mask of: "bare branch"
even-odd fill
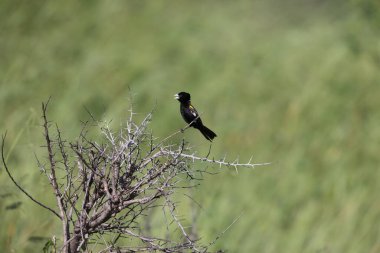
[[[226,162],[225,160],[225,156],[223,159],[217,160],[211,159],[204,157],[200,157],[193,154],[188,154],[177,152],[165,150],[161,152],[163,152],[166,154],[174,155],[176,156],[180,156],[184,158],[189,159],[193,161],[198,161],[217,164],[221,167],[223,166],[228,167],[233,167],[236,169],[239,167],[249,167],[253,168],[257,166],[264,166],[272,164],[270,163],[251,163],[251,159],[246,163],[239,163],[238,159],[232,162]]]
[[[69,240],[70,233],[69,230],[69,225],[68,218],[66,212],[66,206],[61,192],[60,191],[56,176],[56,161],[54,160],[54,156],[52,142],[50,138],[49,131],[47,116],[46,117],[47,108],[50,98],[46,104],[42,103],[42,107],[43,119],[44,123],[43,125],[45,132],[45,138],[47,147],[50,166],[50,174],[48,177],[49,181],[53,188],[56,198],[57,203],[60,213],[60,220],[61,218],[63,228],[64,244]],[[61,145],[63,145],[61,141]]]
[[[5,169],[8,175],[12,181],[20,191],[24,193],[27,197],[40,206],[50,211],[51,212],[60,219],[61,218],[59,214],[56,211],[49,207],[43,204],[34,198],[21,187],[15,180],[11,174],[6,163],[5,159],[4,150],[6,136],[6,132],[2,137],[2,147],[1,151],[2,161]]]
[[[233,225],[240,219],[243,214],[243,211],[239,216],[235,218],[231,224],[225,229],[215,237],[215,239],[207,246],[209,247],[215,244],[217,240],[219,240]]]

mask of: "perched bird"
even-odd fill
[[[207,140],[212,141],[217,135],[211,130],[205,126],[203,124],[201,118],[200,118],[198,113],[195,108],[191,105],[191,98],[189,93],[184,92],[180,92],[180,93],[174,95],[174,98],[180,102],[180,112],[182,116],[186,123],[191,124],[189,125],[199,130]]]

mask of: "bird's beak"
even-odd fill
[[[174,99],[178,100],[179,99],[179,95],[177,94],[175,94],[174,97]]]

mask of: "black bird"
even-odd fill
[[[189,93],[184,92],[180,92],[180,93],[174,95],[174,98],[177,99],[180,103],[180,112],[182,116],[186,123],[191,124],[189,125],[199,130],[207,140],[212,141],[217,135],[211,130],[205,126],[203,124],[201,118],[200,118],[198,113],[195,108],[191,105],[191,98]]]

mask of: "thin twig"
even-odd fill
[[[49,129],[47,117],[46,112],[47,114],[47,109],[50,99],[50,97],[46,104],[42,103],[43,121],[44,119],[43,125],[45,132],[45,137],[50,165],[50,174],[48,177],[49,181],[53,188],[55,194],[58,207],[60,212],[60,216],[62,223],[63,230],[64,242],[68,241],[70,238],[69,223],[66,211],[67,211],[64,201],[62,193],[60,191],[56,176],[56,162],[54,159],[53,147],[52,142],[49,135]]]
[[[168,150],[163,150],[164,153],[174,155],[180,156],[191,160],[194,161],[200,161],[210,163],[215,163],[219,165],[220,166],[233,167],[237,168],[238,167],[249,167],[253,168],[256,166],[264,166],[272,164],[270,163],[249,163],[251,162],[243,163],[239,163],[237,159],[233,162],[226,162],[225,159],[216,160],[203,157],[196,156],[194,155],[176,152]]]
[[[15,180],[11,174],[5,161],[4,150],[6,135],[8,133],[5,133],[2,137],[2,150],[1,148],[2,161],[5,169],[8,175],[12,181],[20,191],[24,193],[27,197],[40,206],[50,211],[51,212],[60,219],[61,219],[60,215],[54,210],[38,201],[34,198],[21,187]]]
[[[215,237],[215,239],[207,246],[209,247],[211,246],[227,232],[241,217],[243,214],[243,212],[241,212],[239,216],[235,218],[231,224],[224,230]]]

